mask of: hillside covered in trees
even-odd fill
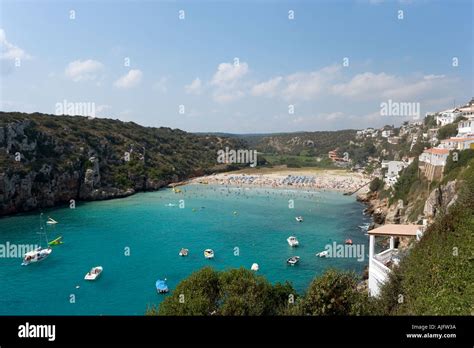
[[[190,177],[226,169],[226,166],[217,164],[217,151],[228,146],[232,148],[242,148],[246,146],[238,139],[232,139],[215,136],[199,136],[175,129],[143,127],[132,122],[124,122],[117,120],[76,116],[57,116],[41,114],[10,113],[0,112],[0,215],[8,214],[66,203],[72,199],[79,200],[89,200],[104,199],[125,196],[140,191],[157,189],[172,182],[176,182]]]

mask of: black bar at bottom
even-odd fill
[[[0,318],[0,346],[37,344],[127,344],[136,345],[141,343],[192,344],[220,345],[233,344],[288,344],[292,346],[296,343],[355,344],[383,346],[387,344],[444,345],[471,345],[474,341],[474,317],[417,317],[413,316],[409,317],[150,317],[104,316],[95,317],[85,316],[8,316]],[[26,335],[35,335],[43,330],[43,336],[47,336],[45,329],[32,330],[30,325],[55,325],[53,336],[37,338],[31,337],[18,337],[30,330]]]

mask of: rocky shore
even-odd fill
[[[387,223],[394,224],[403,224],[416,223],[421,224],[423,219],[426,219],[428,223],[432,222],[437,215],[445,211],[454,204],[458,197],[456,187],[458,182],[454,180],[432,190],[424,203],[422,212],[413,219],[412,213],[415,208],[413,202],[404,203],[402,199],[389,205],[388,198],[380,198],[377,192],[366,192],[357,194],[356,199],[361,202],[367,205],[364,213],[371,215],[374,221],[369,228],[369,230]]]

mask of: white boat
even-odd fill
[[[214,251],[211,249],[206,249],[204,252],[204,256],[206,259],[210,259],[214,258]]]
[[[179,253],[179,256],[188,256],[189,252],[189,250],[185,248],[182,248]]]
[[[46,223],[50,225],[55,224],[59,223],[58,222],[50,217],[48,217],[48,219]]]
[[[298,216],[294,218],[297,220],[295,221],[302,222],[304,221],[302,216]]]
[[[25,266],[30,264],[31,263],[39,262],[45,259],[46,258],[51,254],[52,250],[50,247],[44,249],[40,247],[39,247],[34,250],[26,253],[25,254],[23,258],[23,262],[21,265]]]
[[[87,280],[96,280],[101,274],[103,270],[103,267],[101,266],[95,266],[97,267],[93,267],[85,276],[84,279]]]
[[[288,244],[292,247],[296,247],[299,246],[299,242],[295,236],[291,236],[287,238],[287,240]]]
[[[251,270],[254,271],[258,271],[259,269],[259,265],[257,263],[253,263],[251,267]]]
[[[45,230],[43,227],[43,223],[42,218],[43,214],[41,212],[40,217],[40,232],[37,233],[40,235],[39,240],[39,247],[37,247],[33,250],[28,252],[23,255],[23,261],[21,265],[24,266],[34,263],[39,262],[47,258],[52,252],[52,248],[48,246],[48,241]],[[43,234],[47,246],[49,247],[43,248],[41,246],[42,238]]]
[[[299,256],[293,256],[287,259],[287,263],[291,265],[292,266],[293,266],[299,262],[300,258]]]
[[[328,255],[328,251],[326,250],[321,252],[320,252],[316,254],[316,256],[321,257],[327,257]]]

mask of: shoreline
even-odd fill
[[[199,184],[203,185],[208,184],[221,186],[240,187],[255,187],[275,189],[281,188],[292,189],[299,189],[331,191],[355,193],[355,191],[368,192],[368,183],[372,180],[367,176],[357,173],[352,173],[340,170],[306,169],[296,170],[286,168],[282,170],[268,171],[265,173],[259,173],[253,170],[242,170],[231,172],[220,173],[193,178],[181,184]]]
[[[331,191],[345,193],[361,189],[358,193],[365,193],[368,189],[367,183],[371,181],[370,177],[357,173],[348,172],[344,170],[312,168],[297,168],[275,167],[277,168],[247,169],[242,169],[237,171],[223,172],[197,177],[192,177],[188,179],[175,182],[164,182],[154,189],[142,190],[138,190],[130,189],[109,195],[87,199],[81,199],[75,198],[78,202],[90,202],[126,198],[142,192],[158,191],[162,189],[183,186],[190,184],[212,184],[220,186],[241,187],[246,187],[250,188],[254,187],[274,189],[304,189],[312,191]],[[39,211],[68,205],[70,201],[66,200],[50,205],[24,210],[0,214],[0,219],[18,215],[24,213],[33,213]],[[306,177],[307,183],[291,183],[291,181],[283,181],[289,177],[293,179],[300,177]],[[105,189],[96,189],[96,191],[106,192]],[[232,176],[239,180],[231,180]]]

